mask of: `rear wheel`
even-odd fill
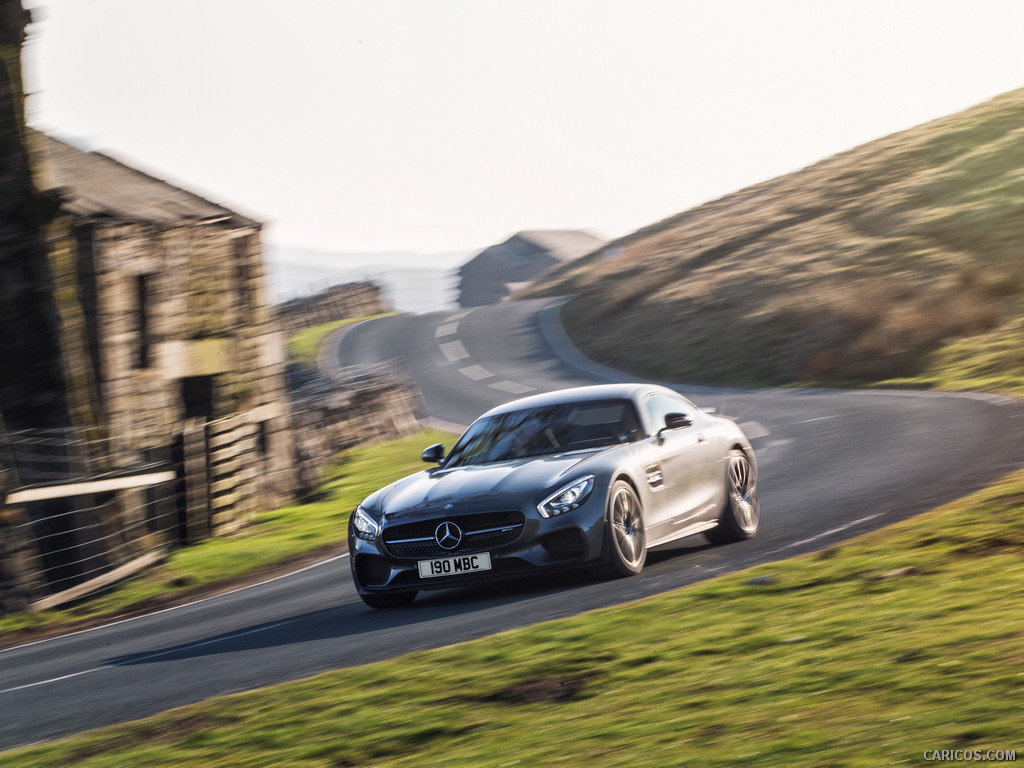
[[[642,506],[632,486],[623,481],[617,481],[611,488],[606,519],[606,542],[607,558],[605,563],[598,568],[598,574],[605,578],[616,578],[637,574],[643,569],[646,559],[646,537]]]
[[[757,492],[756,476],[753,465],[741,450],[732,450],[728,455],[726,465],[726,501],[717,526],[704,534],[713,543],[726,543],[744,540],[755,536],[759,526],[759,502]]]
[[[398,607],[411,604],[417,596],[417,591],[412,591],[408,592],[395,592],[362,594],[360,596],[364,603],[370,607],[377,609],[384,609]]]

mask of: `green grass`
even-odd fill
[[[1011,396],[1024,397],[1024,318],[1005,328],[986,334],[952,342],[944,346],[926,359],[922,372],[916,376],[881,382],[882,386],[898,386],[941,389],[949,391],[977,390],[1003,393]]]
[[[355,505],[370,493],[394,480],[423,468],[420,451],[433,442],[451,442],[452,435],[429,430],[410,437],[359,447],[343,452],[331,467],[319,491],[324,499],[313,503],[291,506],[259,514],[253,523],[230,537],[209,539],[173,552],[167,560],[137,578],[121,583],[109,592],[69,607],[38,612],[24,612],[0,617],[0,640],[7,633],[58,627],[117,615],[186,593],[191,594],[233,583],[248,576],[259,574],[275,564],[343,544],[346,536],[348,517]]]
[[[316,366],[320,348],[325,339],[334,331],[342,327],[366,320],[392,315],[396,312],[387,312],[374,315],[340,320],[330,322],[302,330],[292,335],[286,343],[287,352],[290,358],[310,366]]]
[[[927,749],[1020,749],[1024,690],[1024,471],[966,499],[817,554],[756,568],[641,601],[467,643],[190,706],[151,718],[3,755],[4,766],[290,766],[297,768],[352,766],[672,766],[871,766],[921,763]]]

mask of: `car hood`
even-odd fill
[[[485,508],[494,509],[496,504],[517,509],[523,502],[536,503],[563,482],[570,482],[579,474],[586,474],[585,462],[605,449],[590,451],[531,458],[488,465],[429,470],[406,478],[385,489],[381,502],[381,508],[387,520],[412,519],[445,511],[446,505],[451,504],[454,511],[475,511]]]

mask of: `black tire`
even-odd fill
[[[620,480],[615,482],[609,490],[605,540],[606,561],[596,568],[597,575],[603,578],[619,578],[638,574],[644,567],[646,560],[646,534],[642,506],[633,488],[629,483]]]
[[[417,595],[417,591],[410,591],[408,592],[394,592],[362,594],[360,596],[364,603],[368,606],[375,609],[386,609],[404,606],[412,603],[415,599]]]
[[[742,451],[734,449],[727,455],[725,475],[725,503],[716,527],[705,532],[705,536],[711,543],[718,544],[740,541],[751,538],[757,534],[760,512],[756,474],[753,466]]]

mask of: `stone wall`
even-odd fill
[[[378,314],[392,310],[384,300],[380,286],[371,282],[354,282],[333,286],[311,296],[292,299],[276,307],[279,328],[288,336],[304,328],[338,320]]]
[[[74,423],[95,439],[106,439],[109,452],[94,468],[104,471],[133,463],[141,451],[173,444],[187,418],[217,419],[240,414],[260,424],[271,449],[253,459],[262,475],[274,477],[273,491],[260,501],[270,506],[286,502],[291,491],[290,433],[284,379],[283,341],[265,301],[259,226],[236,226],[229,222],[187,223],[162,228],[139,222],[93,223],[62,216],[51,227],[50,258],[60,329],[62,359]]]
[[[126,452],[138,451],[157,440],[168,445],[188,418],[220,419],[238,415],[262,426],[270,450],[253,460],[258,462],[261,475],[274,478],[261,502],[267,507],[286,502],[291,491],[290,433],[284,379],[283,341],[264,299],[264,278],[259,229],[221,224],[191,224],[159,229],[136,223],[92,228],[79,236],[80,253],[90,252],[81,262],[92,268],[79,274],[82,285],[95,284],[95,301],[88,324],[95,329],[95,355],[89,356],[110,430]]]
[[[297,457],[296,472],[301,492],[308,494],[321,482],[325,468],[338,452],[357,445],[412,434],[419,429],[417,391],[400,372],[383,366],[374,371],[338,383],[323,375],[313,375],[293,392],[295,436],[295,448]]]

